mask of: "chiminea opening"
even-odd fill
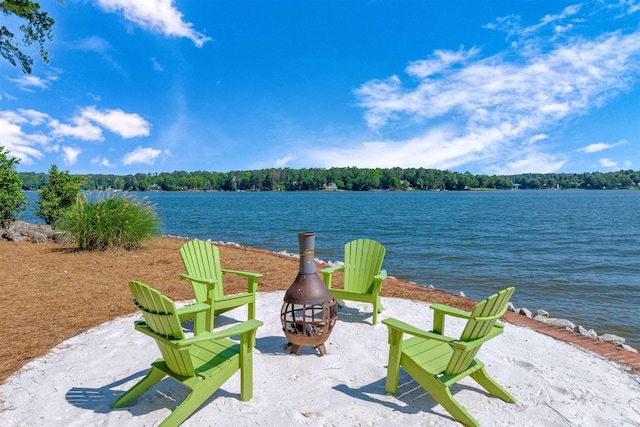
[[[314,346],[322,356],[326,354],[324,343],[328,338],[337,320],[338,313],[335,299],[317,274],[314,254],[315,232],[298,233],[300,252],[300,266],[298,276],[286,291],[281,311],[281,320],[284,333],[291,346],[291,352],[297,355],[303,346]]]

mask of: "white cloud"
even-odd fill
[[[570,16],[577,14],[582,6],[581,4],[571,5],[565,8],[561,14],[557,15],[547,15],[541,19],[540,24],[524,29],[523,33],[532,32],[545,25],[552,24],[556,22],[564,19]],[[558,29],[557,25],[554,29]]]
[[[44,79],[36,76],[29,75],[25,75],[18,78],[13,79],[8,77],[8,80],[17,84],[19,88],[23,90],[23,91],[32,92],[36,89],[47,90],[53,81],[57,80],[57,76],[50,76]]]
[[[146,136],[150,135],[150,124],[137,114],[133,113],[127,113],[119,109],[98,111],[94,106],[89,106],[84,108],[70,120],[70,124],[62,123],[58,120],[51,120],[49,126],[53,128],[52,135],[59,137],[71,137],[87,141],[104,141],[102,127],[126,139],[135,137]]]
[[[94,125],[84,118],[80,117],[74,117],[72,120],[72,124],[65,124],[55,119],[50,121],[49,126],[53,129],[51,133],[57,137],[71,137],[86,141],[104,141],[102,130],[100,127]]]
[[[140,116],[134,113],[126,113],[119,109],[98,111],[93,105],[82,110],[80,121],[84,119],[94,122],[115,133],[124,138],[128,138],[146,136],[150,135],[150,124]]]
[[[150,165],[154,163],[157,158],[159,157],[162,152],[161,150],[157,150],[150,148],[144,148],[139,146],[133,151],[128,153],[123,157],[122,162],[124,165],[141,164],[146,164]]]
[[[631,90],[637,82],[640,69],[640,31],[626,34],[619,31],[601,34],[595,38],[571,37],[559,44],[551,25],[549,37],[522,38],[510,51],[483,58],[476,48],[448,52],[437,51],[428,59],[411,62],[404,72],[411,78],[404,82],[397,74],[387,78],[368,81],[355,91],[359,105],[364,108],[364,120],[369,127],[379,133],[401,130],[405,133],[426,134],[436,125],[450,124],[447,139],[436,145],[430,144],[428,157],[420,145],[421,137],[385,142],[377,160],[363,152],[357,159],[361,163],[370,159],[369,167],[390,163],[389,159],[414,151],[414,156],[406,159],[415,165],[417,158],[437,168],[452,168],[474,160],[497,170],[554,171],[568,161],[564,155],[547,153],[552,147],[540,143],[549,138],[549,133],[573,118],[584,115],[608,102],[620,93]],[[553,22],[556,27],[564,18],[575,17],[581,7],[567,7],[561,14],[545,16],[537,27],[518,32],[526,35]],[[492,25],[513,25],[517,18],[512,16]],[[376,146],[367,146],[377,152]]]
[[[498,17],[494,23],[489,23],[483,27],[486,28],[505,32],[510,36],[518,35],[525,36],[531,35],[557,22],[570,18],[579,13],[580,9],[582,8],[582,4],[567,6],[560,14],[554,15],[546,15],[535,25],[523,28],[520,24],[521,17],[517,15],[511,15],[502,17]],[[555,25],[553,29],[558,33],[564,32],[571,28],[571,25],[564,26],[560,25]]]
[[[511,162],[507,162],[503,167],[495,169],[493,173],[500,175],[507,175],[523,173],[553,173],[560,169],[566,162],[566,158],[558,158],[555,156],[538,152],[535,152],[525,155],[520,159]]]
[[[65,146],[63,148],[62,146],[63,156],[63,161],[66,166],[70,166],[75,164],[77,161],[78,156],[81,152],[81,150],[76,148]]]
[[[94,165],[112,168],[116,167],[114,166],[116,165],[110,163],[110,161],[106,158],[99,156],[94,158],[89,162]]]
[[[296,158],[296,157],[292,155],[288,155],[284,157],[276,160],[275,162],[274,160],[274,167],[279,168],[284,167],[290,162]]]
[[[468,140],[458,139],[452,129],[442,128],[435,128],[418,137],[405,140],[395,141],[388,140],[364,142],[352,147],[341,147],[333,149],[312,150],[307,153],[313,156],[315,162],[319,162],[324,167],[330,167],[334,166],[343,167],[353,166],[362,168],[371,167],[389,168],[401,165],[405,167],[418,167],[447,169],[463,163],[476,160],[481,157],[483,149],[489,145],[494,136],[490,134],[477,134],[469,137],[474,138],[475,144],[471,144]]]
[[[557,33],[563,33],[568,31],[572,29],[574,25],[570,24],[565,26],[559,25],[554,28],[554,31]]]
[[[607,158],[602,158],[599,160],[599,164],[601,167],[612,168],[616,167],[618,166],[617,162]]]
[[[615,144],[597,143],[591,144],[585,147],[579,148],[581,149],[575,150],[578,151],[588,153],[593,153],[602,151],[608,149],[613,148],[620,145],[626,144],[627,142],[626,140],[622,140]]]
[[[109,50],[111,47],[110,43],[101,37],[96,36],[93,36],[82,39],[75,43],[73,47],[80,50],[89,51],[100,53],[103,53]]]
[[[51,118],[48,114],[39,112],[35,110],[29,109],[18,109],[19,113],[27,120],[30,125],[36,126],[44,123]]]
[[[20,160],[22,164],[33,164],[33,159],[39,159],[43,157],[43,154],[36,146],[47,143],[51,138],[39,133],[29,134],[23,132],[22,125],[29,124],[29,118],[16,112],[10,111],[0,111],[0,145],[4,146],[10,153],[10,155]]]
[[[548,135],[544,134],[536,134],[538,135],[534,135],[528,139],[525,143],[528,144],[533,144],[539,141],[540,141],[544,140],[548,138]]]
[[[212,39],[192,29],[192,24],[183,22],[183,16],[176,8],[173,0],[96,0],[96,3],[104,10],[108,12],[121,12],[125,18],[143,28],[169,36],[185,37],[193,41],[196,46],[200,47],[207,41]]]
[[[126,113],[121,110],[106,110],[100,111],[93,107],[86,107],[65,123],[46,114],[32,109],[19,109],[15,111],[0,111],[0,144],[9,150],[13,156],[20,159],[23,164],[32,164],[34,159],[43,159],[43,152],[57,152],[62,150],[64,162],[69,165],[75,164],[80,153],[78,149],[65,146],[61,148],[58,143],[68,137],[86,141],[104,142],[103,127],[124,138],[150,135],[150,124],[136,114]],[[36,128],[45,125],[51,129],[45,134]]]
[[[426,60],[413,61],[406,69],[407,74],[420,78],[424,78],[433,75],[438,74],[455,64],[465,62],[479,53],[479,49],[473,48],[465,52],[462,48],[456,52],[441,50],[436,50],[433,55],[433,58]]]
[[[640,68],[640,32],[627,35],[616,33],[607,34],[595,41],[576,39],[570,44],[558,47],[548,53],[530,55],[523,51],[523,63],[506,62],[501,55],[475,61],[464,68],[452,68],[442,71],[442,77],[435,79],[423,78],[414,89],[405,87],[396,75],[385,80],[371,80],[355,91],[361,106],[366,109],[365,118],[370,127],[377,128],[387,125],[390,121],[404,117],[429,119],[451,113],[456,113],[473,119],[479,117],[484,124],[507,121],[516,123],[526,116],[537,124],[548,120],[547,115],[583,114],[593,107],[593,102],[602,102],[613,89],[623,90],[630,86],[632,73]],[[478,109],[489,114],[483,117],[473,116]]]
[[[163,67],[158,63],[155,57],[154,56],[151,60],[153,65],[153,69],[156,71],[164,71]]]

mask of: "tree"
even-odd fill
[[[49,171],[49,181],[47,185],[43,187],[39,195],[39,200],[34,214],[44,220],[46,224],[54,224],[58,219],[64,215],[65,211],[74,205],[79,194],[82,178],[78,176],[71,175],[68,171],[58,171],[56,164],[53,164]]]
[[[25,0],[5,0],[0,2],[0,11],[6,16],[12,15],[25,21],[19,28],[23,35],[22,41],[26,47],[36,43],[39,48],[39,53],[42,59],[45,63],[49,63],[49,54],[43,45],[47,40],[51,41],[53,38],[53,32],[52,30],[55,20],[49,17],[47,13],[40,10],[40,4],[36,2]],[[4,25],[0,27],[0,54],[14,66],[20,63],[23,72],[29,74],[32,72],[33,60],[30,56],[24,53],[19,42],[15,40],[15,34]],[[59,4],[64,4],[63,0],[58,0]]]
[[[14,220],[17,213],[26,209],[26,196],[22,191],[22,180],[15,169],[20,159],[8,157],[9,151],[0,146],[0,227],[3,227]]]

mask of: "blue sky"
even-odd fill
[[[54,41],[47,44],[52,60],[45,65],[31,48],[26,50],[35,58],[33,73],[29,76],[0,59],[0,144],[21,160],[17,170],[46,172],[53,163],[72,173],[118,174],[204,170],[221,172],[279,167],[420,167],[489,174],[613,171],[621,169],[640,169],[640,0],[570,2],[534,0],[485,1],[227,0],[67,0],[64,6],[53,0],[41,0],[42,7],[56,20]],[[0,18],[10,26],[16,24],[10,18]]]

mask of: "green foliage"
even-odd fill
[[[150,239],[159,232],[159,222],[154,208],[145,202],[121,193],[115,193],[108,197],[99,197],[95,200],[90,200],[83,194],[78,195],[75,203],[56,223],[57,228],[67,231],[73,237],[78,249],[83,250],[105,250],[113,248],[121,248],[129,250],[139,248],[142,241]]]
[[[8,157],[9,151],[0,146],[0,227],[3,227],[14,220],[17,213],[26,209],[26,196],[21,189],[22,187],[22,181],[18,173],[15,169],[20,159]]]
[[[36,216],[43,219],[45,223],[50,225],[55,223],[64,213],[67,209],[73,205],[80,191],[80,187],[82,182],[82,178],[78,176],[72,175],[67,171],[58,171],[57,167],[54,163],[49,170],[49,180],[47,185],[43,187],[39,195],[39,199],[35,212]]]
[[[461,173],[453,171],[419,168],[381,168],[363,169],[352,167],[337,167],[329,169],[317,168],[302,169],[276,168],[247,171],[214,172],[202,171],[187,172],[181,171],[127,175],[85,175],[84,190],[100,190],[117,189],[125,191],[285,191],[310,191],[332,189],[355,191],[414,189],[413,190],[442,190],[454,191],[478,189],[619,189],[640,189],[640,171],[624,170],[613,172],[526,174],[503,176],[474,175],[469,172]],[[22,176],[26,189],[37,188],[39,175],[32,172]]]
[[[36,43],[39,48],[39,54],[45,63],[49,62],[48,52],[43,45],[48,40],[53,40],[53,34],[52,29],[55,22],[47,13],[40,10],[40,4],[36,2],[25,0],[5,0],[0,2],[0,11],[6,16],[12,15],[27,22],[19,26],[20,31],[24,34],[22,41],[26,47]],[[0,27],[0,54],[14,66],[20,63],[23,72],[27,74],[31,74],[33,63],[33,59],[23,52],[19,42],[15,40],[15,34],[4,25]],[[58,0],[60,4],[64,4],[63,0]]]

